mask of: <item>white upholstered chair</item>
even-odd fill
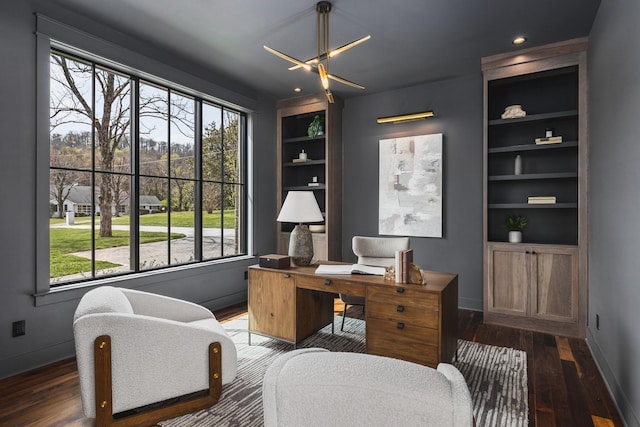
[[[357,263],[366,265],[382,267],[388,267],[394,264],[396,251],[409,249],[410,241],[408,237],[376,237],[354,236],[352,239],[352,248],[353,252],[358,258]],[[344,304],[343,318],[341,328],[343,330],[348,305],[356,305],[364,307],[365,303],[364,297],[342,294],[339,295]]]
[[[235,345],[224,329],[208,309],[193,303],[150,293],[106,286],[88,291],[81,300],[75,312],[73,325],[83,408],[85,416],[96,419],[96,425],[118,425],[127,426],[148,425],[211,406],[217,402],[223,385],[232,382],[237,372],[237,355]],[[112,417],[127,411],[126,418]]]
[[[472,401],[464,376],[453,365],[442,363],[436,369],[397,359],[358,353],[330,352],[324,349],[313,348],[296,350],[278,356],[266,371],[263,384],[264,427],[333,426],[373,426],[470,427],[474,425]]]

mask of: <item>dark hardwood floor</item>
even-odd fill
[[[528,375],[530,426],[549,427],[624,426],[584,340],[549,335],[510,328],[486,325],[482,321],[482,313],[459,309],[459,336],[463,339],[487,344],[510,347],[526,351],[528,356]],[[82,413],[75,359],[68,359],[12,377],[0,381],[0,426],[93,426],[93,422],[84,418]],[[247,309],[245,303],[215,312],[216,317],[222,321],[244,315]],[[358,307],[349,307],[349,316],[362,318],[362,310]],[[336,312],[342,312],[341,303],[336,299]]]

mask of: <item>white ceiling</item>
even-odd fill
[[[330,72],[366,86],[364,91],[332,82],[333,93],[344,98],[479,72],[481,57],[588,35],[601,0],[334,0],[330,18],[330,47],[337,47],[369,34],[372,39],[332,59]],[[303,94],[319,92],[320,88],[318,76],[301,70],[287,71],[289,63],[265,51],[262,46],[266,45],[302,60],[315,56],[317,50],[315,0],[50,0],[55,4],[106,24],[118,30],[202,65],[247,86],[276,98],[286,98],[296,96],[292,89],[297,86],[303,88]],[[515,35],[525,35],[529,41],[519,49],[509,42]]]

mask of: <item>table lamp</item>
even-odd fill
[[[310,265],[313,255],[313,242],[311,233],[307,225],[302,223],[315,222],[320,222],[324,220],[318,204],[312,191],[289,191],[281,208],[277,221],[284,222],[298,223],[291,233],[289,244],[288,254],[295,265],[302,266]]]

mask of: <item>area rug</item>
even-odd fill
[[[525,352],[504,347],[499,347],[458,340],[458,360],[451,361],[464,375],[471,393],[477,427],[523,427],[528,425],[527,361]],[[252,334],[252,345],[248,346],[247,318],[243,317],[222,324],[238,347],[238,375],[232,384],[224,386],[220,400],[213,407],[161,423],[165,427],[206,427],[213,426],[244,427],[263,426],[262,393],[262,378],[267,368],[277,356],[293,349],[290,344]],[[299,344],[297,348],[320,347],[333,351],[365,352],[365,321],[347,317],[343,333],[339,328],[341,317],[335,317],[335,334],[331,335],[331,326],[326,327]]]

